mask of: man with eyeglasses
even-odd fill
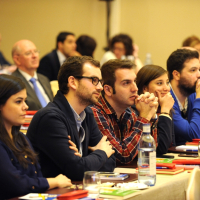
[[[157,108],[158,104],[157,99],[154,95],[147,92],[139,96],[137,93],[138,89],[135,82],[136,81],[135,66],[132,62],[127,60],[122,60],[114,59],[108,61],[104,63],[101,69],[103,80],[103,90],[98,102],[95,105],[91,106],[97,123],[100,130],[103,135],[107,137],[114,149],[116,158],[120,163],[128,163],[132,161],[136,156],[138,151],[137,147],[143,131],[143,124],[150,123],[151,118],[155,115]],[[157,128],[153,128],[152,134],[157,144]],[[139,113],[139,116],[130,108],[134,103]]]
[[[39,52],[34,43],[28,40],[21,40],[17,42],[13,45],[12,52],[12,56],[15,63],[17,67],[16,71],[11,74],[22,79],[26,86],[27,94],[27,100],[26,102],[29,107],[29,110],[38,110],[46,106],[48,102],[52,101],[53,99],[53,95],[49,81],[45,76],[36,72],[37,69],[39,65]]]
[[[167,61],[167,69],[169,76],[172,97],[174,98],[175,102],[173,107],[174,111],[173,115],[174,125],[174,129],[176,145],[184,145],[187,141],[191,141],[196,138],[200,138],[200,68],[199,55],[198,51],[191,49],[177,49],[176,51],[172,52]]]
[[[34,148],[39,154],[39,158],[43,175],[46,177],[52,177],[57,174],[63,174],[72,180],[83,180],[84,172],[87,171],[113,171],[115,166],[115,157],[112,155],[114,151],[109,141],[106,141],[107,138],[101,134],[96,123],[92,110],[88,106],[97,102],[102,88],[102,80],[99,62],[90,57],[84,56],[82,57],[70,57],[60,68],[58,76],[59,89],[52,103],[50,103],[44,108],[38,111],[34,116],[29,127],[27,134]],[[72,144],[73,148],[70,147]]]

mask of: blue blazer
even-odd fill
[[[199,138],[200,138],[200,98],[196,98],[196,93],[191,94],[188,98],[187,118],[188,119],[184,119],[181,115],[181,112],[179,107],[178,102],[172,90],[171,89],[171,94],[175,101],[173,108],[174,109],[174,113],[173,117],[174,121],[174,126],[176,145],[178,145],[176,146],[185,144],[186,141],[192,141],[192,139]]]
[[[61,173],[65,175],[69,178],[73,180],[83,180],[84,172],[87,171],[113,171],[115,167],[115,157],[112,155],[109,159],[103,150],[98,150],[91,152],[88,150],[88,146],[94,146],[98,144],[102,137],[102,135],[98,128],[97,124],[94,118],[92,110],[88,107],[85,110],[86,116],[82,124],[85,131],[85,138],[83,142],[82,149],[83,154],[81,158],[75,155],[74,154],[74,150],[69,149],[69,140],[68,135],[72,136],[71,137],[71,141],[75,143],[78,149],[80,149],[80,145],[79,136],[77,129],[76,122],[73,113],[69,104],[67,100],[63,94],[59,90],[55,97],[53,102],[51,102],[44,108],[38,111],[34,116],[28,129],[27,136],[30,140],[36,152],[38,152],[43,175],[46,177],[52,177],[56,176]]]
[[[34,193],[45,192],[49,187],[49,185],[46,179],[42,176],[41,169],[39,164],[36,166],[30,163],[27,169],[23,168],[19,163],[17,159],[13,153],[10,148],[8,148],[0,139],[0,199],[5,199],[12,198],[18,196],[24,195],[30,193]],[[22,135],[24,134],[22,133],[18,133]]]

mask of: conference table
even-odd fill
[[[156,182],[155,186],[147,188],[148,189],[141,190],[137,192],[130,198],[128,199],[139,200],[185,200],[186,198],[186,191],[188,184],[190,176],[189,172],[185,171],[175,175],[165,175],[157,174],[156,177]],[[129,179],[124,182],[127,182],[132,181],[138,178],[135,178],[136,175],[137,177],[135,168],[137,167],[137,158],[130,163],[125,165],[118,163],[117,162],[117,167],[115,168],[115,172],[123,173],[127,173],[131,175],[130,176]],[[64,188],[60,189],[59,188],[55,189],[49,190],[45,193],[56,194],[62,194],[73,190],[71,189]],[[187,159],[184,157],[178,157],[178,154],[174,154],[177,153],[174,147],[174,153],[173,150],[168,152],[173,152],[173,153],[168,153],[164,155],[174,156],[174,158],[179,159]],[[82,182],[72,182],[75,184],[79,184]],[[13,198],[9,200],[16,200],[19,198]],[[186,158],[189,159],[195,159],[193,158]],[[111,182],[113,181],[108,181]]]

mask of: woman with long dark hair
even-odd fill
[[[5,199],[14,197],[24,195],[28,193],[36,193],[43,192],[49,189],[56,187],[65,187],[71,185],[71,180],[65,176],[61,174],[54,178],[44,178],[41,173],[40,166],[37,160],[37,157],[32,148],[29,141],[24,134],[19,131],[21,126],[25,121],[25,115],[28,108],[27,104],[25,103],[27,95],[24,83],[19,78],[9,75],[0,75],[0,199]]]
[[[174,102],[174,100],[170,93],[169,81],[167,73],[167,71],[161,67],[156,65],[147,65],[140,69],[137,75],[137,79],[136,83],[138,88],[138,95],[142,94],[145,92],[155,93],[153,94],[157,97],[158,97],[159,106],[155,118],[154,123],[152,123],[152,128],[158,127],[157,128],[157,140],[158,144],[157,151],[157,155],[167,153],[168,148],[172,145],[174,146],[175,144],[174,130],[173,126],[172,113],[172,109]]]

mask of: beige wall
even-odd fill
[[[75,33],[77,37],[83,33],[88,34],[96,38],[98,45],[97,49],[94,55],[96,59],[101,59],[104,52],[103,48],[106,44],[106,6],[105,2],[97,0],[9,0],[0,0],[0,31],[2,34],[2,42],[1,49],[7,58],[12,61],[10,53],[13,44],[18,40],[27,38],[33,41],[41,52],[41,56],[52,50],[55,46],[55,38],[60,31],[70,31]],[[154,63],[165,67],[166,60],[171,52],[181,46],[183,39],[193,34],[200,36],[200,27],[198,23],[200,16],[199,7],[200,9],[200,0],[116,0],[111,3],[116,16],[111,32],[113,34],[118,30],[131,35],[140,48],[140,58],[144,62],[146,53],[151,52]],[[113,32],[116,23],[117,26]]]
[[[200,6],[200,0],[121,0],[121,15],[120,30],[129,34],[133,37],[135,42],[139,45],[140,49],[140,56],[142,61],[144,62],[146,53],[150,52],[152,55],[152,59],[155,64],[163,66],[165,68],[167,59],[172,52],[181,46],[183,40],[190,35],[194,34],[200,37],[200,27],[198,22],[200,18],[200,14],[199,10]]]
[[[100,59],[104,52],[103,48],[106,44],[106,6],[105,2],[94,0],[0,0],[0,32],[2,35],[2,40],[1,49],[5,56],[12,62],[11,53],[11,48],[15,42],[21,39],[28,39],[32,40],[40,51],[42,56],[48,52],[55,48],[55,42],[57,34],[61,31],[67,31],[74,32],[77,37],[81,34],[88,34],[96,38],[98,45],[94,57]]]

